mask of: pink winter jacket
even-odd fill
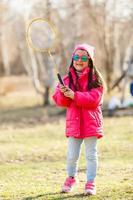
[[[89,68],[87,67],[79,77],[78,82],[81,87],[80,91],[76,91],[74,95],[74,99],[73,100],[69,98],[64,96],[63,93],[60,92],[59,85],[56,88],[56,90],[53,96],[55,103],[59,106],[67,107],[66,118],[66,136],[69,137],[69,136],[77,138],[83,138],[95,136],[100,139],[103,135],[103,125],[102,127],[103,121],[101,107],[102,103],[103,91],[103,87],[94,88],[87,92],[88,72]],[[63,78],[65,85],[67,85],[68,87],[69,81],[69,77],[67,76]],[[76,82],[76,77],[74,76],[73,69],[70,69],[73,76]]]

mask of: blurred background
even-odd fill
[[[123,108],[124,107],[132,104],[131,95],[131,86],[133,78],[133,29],[133,0],[122,0],[45,0],[0,0],[0,106],[1,108],[20,105],[42,105],[44,106],[52,104],[51,98],[51,94],[57,82],[57,79],[55,71],[55,65],[49,57],[47,53],[36,52],[29,48],[26,42],[26,30],[31,20],[39,17],[47,19],[56,27],[57,33],[56,46],[53,48],[51,53],[58,67],[58,71],[63,75],[66,74],[71,61],[71,56],[74,46],[79,43],[87,43],[93,45],[96,49],[95,64],[102,74],[107,84],[108,91],[105,97],[105,107],[107,108],[120,106],[124,101]],[[109,104],[111,100],[111,107]]]

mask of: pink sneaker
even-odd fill
[[[72,191],[73,187],[76,182],[75,178],[69,177],[67,177],[64,184],[62,188],[62,192],[67,193]]]
[[[96,188],[94,182],[87,182],[85,186],[85,195],[96,195]]]

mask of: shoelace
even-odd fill
[[[85,187],[87,189],[94,189],[95,186],[94,183],[87,183]]]

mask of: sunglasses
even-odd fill
[[[80,57],[79,55],[75,54],[73,57],[74,62],[75,61],[78,61],[80,58],[82,62],[86,62],[88,60],[88,56],[84,55]]]

